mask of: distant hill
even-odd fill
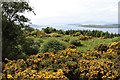
[[[119,24],[110,24],[102,25],[90,24],[84,24],[86,25],[81,24],[77,26],[84,27],[88,27],[101,28],[120,28],[120,26],[117,25]]]

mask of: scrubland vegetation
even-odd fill
[[[116,36],[112,36],[112,38],[104,37],[99,37],[83,35],[84,34],[74,35],[79,32],[76,32],[72,34],[61,34],[57,32],[53,31],[50,33],[46,33],[43,28],[40,32],[40,30],[33,29],[32,31],[28,31],[24,34],[26,37],[24,42],[23,45],[19,45],[17,48],[18,50],[20,46],[21,52],[22,53],[17,56],[13,54],[12,58],[11,55],[4,59],[8,62],[3,64],[3,79],[9,78],[14,79],[14,78],[19,79],[60,79],[71,80],[78,79],[82,80],[95,79],[102,79],[104,80],[109,79],[113,80],[112,79],[116,80],[120,78],[120,51],[120,43],[118,35]]]
[[[1,62],[2,66],[2,79],[4,80],[8,79],[27,80],[38,80],[51,79],[58,80],[56,79],[67,80],[116,80],[120,79],[120,34],[114,34],[95,30],[91,31],[87,30],[70,30],[66,31],[62,30],[57,30],[53,28],[49,27],[45,28],[41,30],[31,28],[31,27],[19,24],[15,24],[14,19],[13,17],[12,21],[8,16],[10,15],[3,14],[3,40],[2,38],[3,44],[3,57],[2,55],[3,61]],[[12,5],[10,5],[14,8],[18,7],[16,6],[22,7],[31,11],[33,10],[27,6],[29,5],[23,2],[22,4],[26,4],[27,5],[23,6],[19,5],[20,3]],[[26,19],[22,17],[14,17],[17,19],[23,22],[25,22]],[[6,9],[9,5],[5,3],[3,3],[3,9]],[[7,13],[11,14],[8,9]]]

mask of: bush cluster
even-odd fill
[[[120,64],[119,66],[120,60],[119,54],[115,51],[117,49],[113,47],[111,47],[112,49],[114,48],[114,53],[107,53],[108,51],[103,54],[97,51],[98,52],[92,52],[82,53],[79,51],[75,49],[68,49],[70,48],[63,50],[59,51],[56,53],[51,52],[41,53],[34,55],[29,56],[26,60],[21,59],[10,61],[12,60],[8,60],[8,63],[4,65],[3,70],[3,79],[7,79],[5,78],[11,79],[15,79],[13,78],[20,79],[36,79],[55,78],[60,79],[64,78],[66,80],[72,79],[70,80],[77,79],[83,80],[98,79],[104,80],[108,79],[112,80],[116,80],[120,79]],[[113,58],[113,56],[117,58],[118,59],[112,58],[113,59],[106,58],[110,56],[103,57],[106,55],[107,55],[110,54]],[[116,42],[118,43],[113,43],[109,46],[115,45],[120,46],[118,45],[120,42]]]
[[[26,37],[25,43],[23,45],[23,50],[25,54],[29,55],[33,54],[37,54],[38,53],[42,43],[43,43],[43,40],[38,38],[37,39],[32,37],[28,37],[27,39]]]
[[[104,44],[101,44],[97,46],[96,45],[95,50],[99,51],[97,52],[102,52],[102,53],[107,51],[109,48],[108,46]]]
[[[47,35],[50,37],[62,37],[64,35],[56,33],[52,33]]]
[[[79,41],[81,40],[75,39],[71,40],[70,39],[70,44],[77,46],[82,46],[81,42]]]
[[[56,52],[60,50],[64,50],[66,47],[66,45],[62,42],[53,38],[54,39],[51,39],[47,41],[41,46],[41,50],[40,51],[44,53],[45,52]]]
[[[69,42],[70,40],[70,36],[64,36],[62,39],[62,41]]]

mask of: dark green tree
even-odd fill
[[[105,32],[105,38],[109,38],[109,33],[107,32]]]
[[[50,34],[48,33],[56,32],[56,29],[51,27],[46,27],[48,28],[44,28],[42,29],[44,32]]]
[[[21,51],[20,47],[16,47],[19,45],[23,44],[24,38],[23,33],[25,29],[28,29],[28,26],[26,25],[25,24],[30,21],[28,18],[27,18],[22,14],[20,13],[31,12],[31,11],[34,12],[32,8],[31,8],[27,2],[3,2],[1,3],[2,11],[2,34],[3,32],[2,39],[2,44],[3,42],[2,47],[3,45],[2,50],[2,57],[4,61],[4,58],[7,58],[12,59],[10,58],[14,59],[9,55],[14,54],[14,58],[15,58],[21,53]]]

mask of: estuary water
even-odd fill
[[[101,28],[87,27],[83,27],[76,25],[66,25],[68,24],[64,25],[66,24],[62,24],[60,25],[47,25],[33,26],[33,27],[38,29],[41,30],[42,28],[51,27],[52,27],[59,30],[61,29],[64,30],[97,30],[105,32],[108,31],[110,33],[114,33],[118,34],[119,33],[120,35],[120,28]]]

